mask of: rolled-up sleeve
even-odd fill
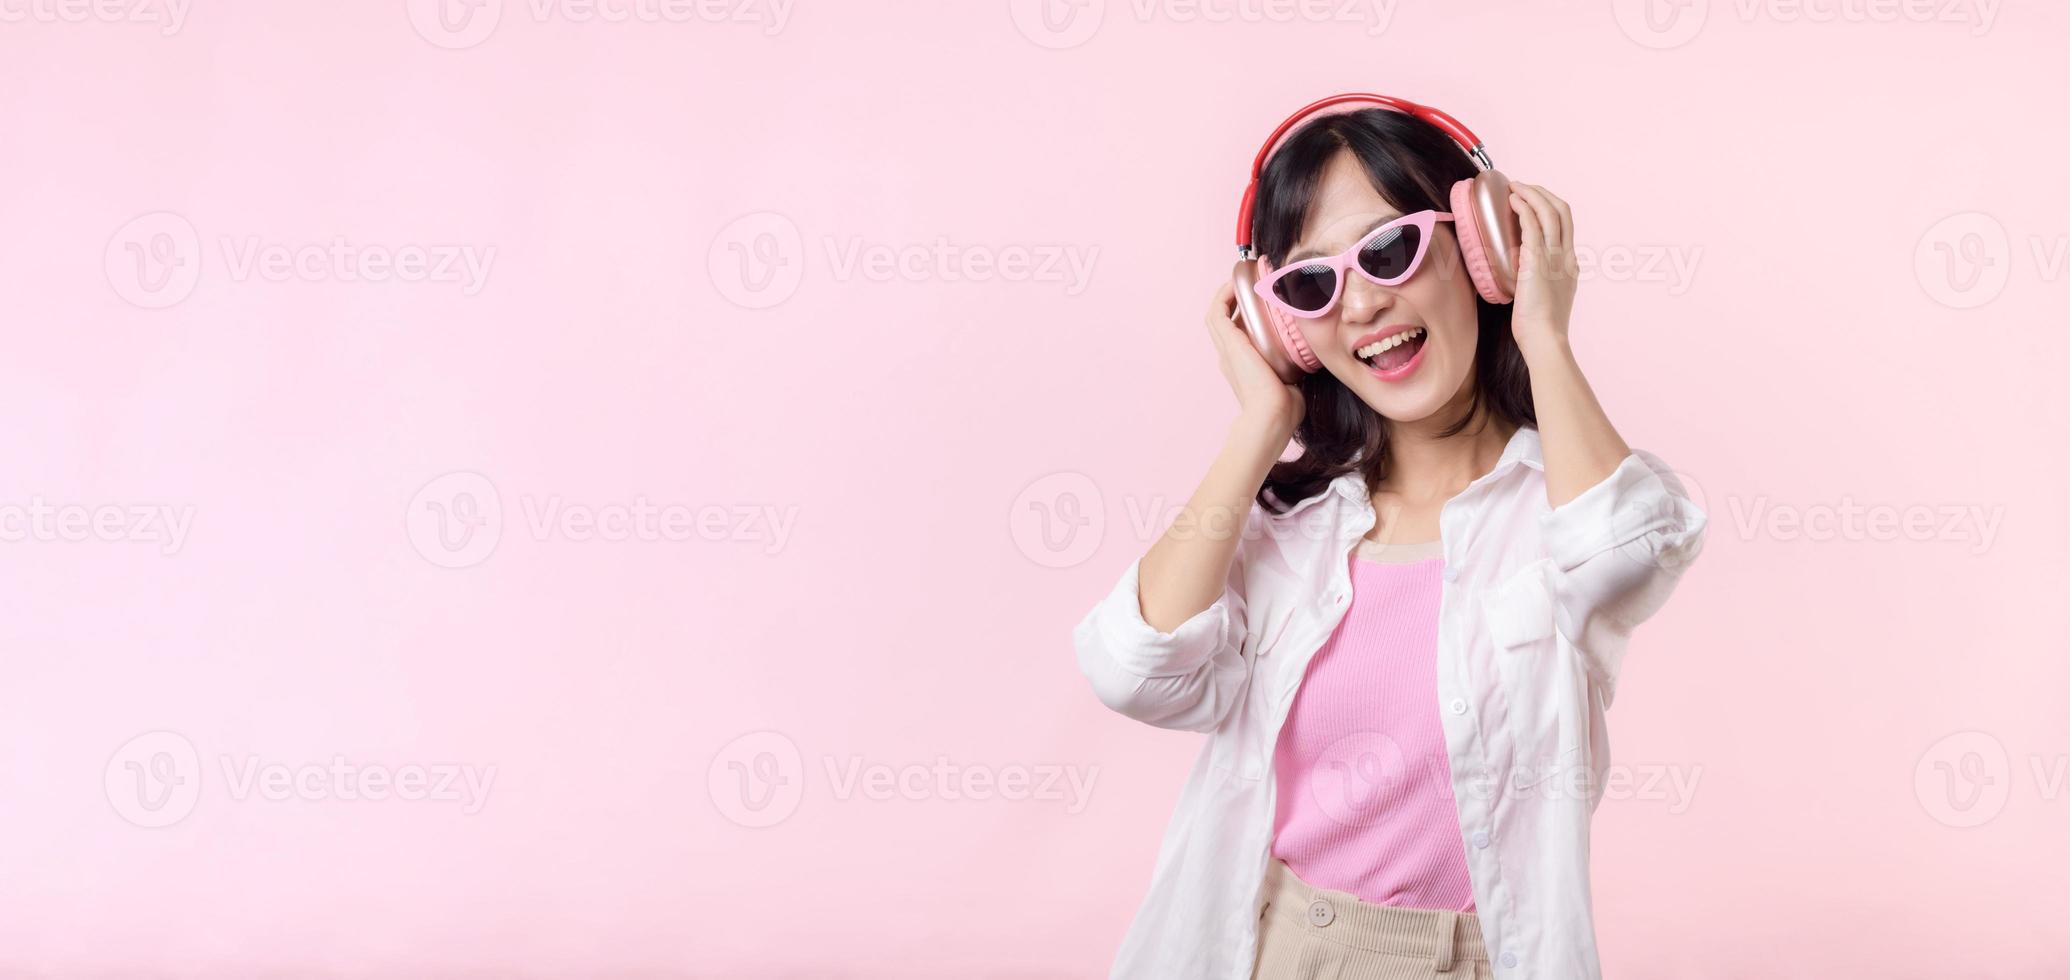
[[[1141,558],[1131,563],[1113,588],[1074,628],[1077,663],[1101,702],[1123,715],[1157,727],[1197,731],[1213,731],[1240,698],[1249,671],[1242,652],[1245,633],[1245,601],[1242,587],[1244,548],[1240,544],[1222,595],[1206,608],[1166,633],[1149,625],[1141,615],[1138,578]]]
[[[1603,691],[1605,706],[1612,700],[1628,643],[1635,627],[1659,610],[1702,549],[1708,519],[1673,470],[1653,454],[1635,450],[1606,478],[1568,502],[1540,514],[1540,528],[1553,565],[1552,581],[1558,630],[1581,655]]]

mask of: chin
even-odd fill
[[[1332,372],[1370,408],[1389,421],[1411,423],[1429,418],[1444,410],[1467,380],[1463,370],[1454,370],[1448,358],[1438,357],[1418,366],[1414,376],[1395,382],[1384,381],[1374,376],[1365,365],[1355,361]]]
[[[1447,399],[1432,392],[1397,391],[1377,392],[1371,391],[1369,385],[1353,389],[1367,405],[1383,417],[1393,422],[1417,422],[1435,415],[1446,404]]]

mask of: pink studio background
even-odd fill
[[[1199,735],[1155,731],[1104,710],[1075,671],[1068,631],[1193,487],[1234,411],[1199,325],[1254,146],[1285,112],[1319,94],[1367,87],[1443,106],[1481,132],[1504,171],[1567,197],[1594,265],[1573,330],[1590,377],[1628,438],[1678,465],[1710,503],[1709,551],[1634,647],[1613,721],[1617,760],[1635,779],[1598,812],[1594,871],[1605,966],[1612,977],[2064,976],[2069,809],[2064,512],[2069,206],[2058,99],[2070,16],[2056,4],[1660,3],[1391,4],[1317,7],[1083,0],[1076,7],[975,3],[730,5],[695,16],[583,20],[576,0],[465,5],[182,3],[177,21],[42,0],[8,0],[0,26],[0,533],[0,976],[1101,977],[1140,896]]]

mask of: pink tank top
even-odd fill
[[[1441,544],[1381,546],[1362,541],[1350,572],[1354,598],[1337,630],[1311,660],[1276,746],[1274,764],[1277,792],[1273,854],[1308,884],[1350,893],[1367,902],[1398,907],[1475,911],[1436,698],[1436,648],[1443,565]]]

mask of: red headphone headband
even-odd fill
[[[1263,167],[1272,153],[1292,130],[1312,117],[1328,114],[1328,110],[1352,104],[1403,112],[1425,121],[1439,128],[1473,158],[1483,170],[1493,170],[1492,163],[1479,139],[1465,126],[1443,111],[1390,96],[1365,93],[1346,93],[1328,97],[1305,106],[1282,122],[1265,141],[1254,160],[1249,181],[1240,203],[1236,237],[1240,253],[1249,254],[1251,213]]]

